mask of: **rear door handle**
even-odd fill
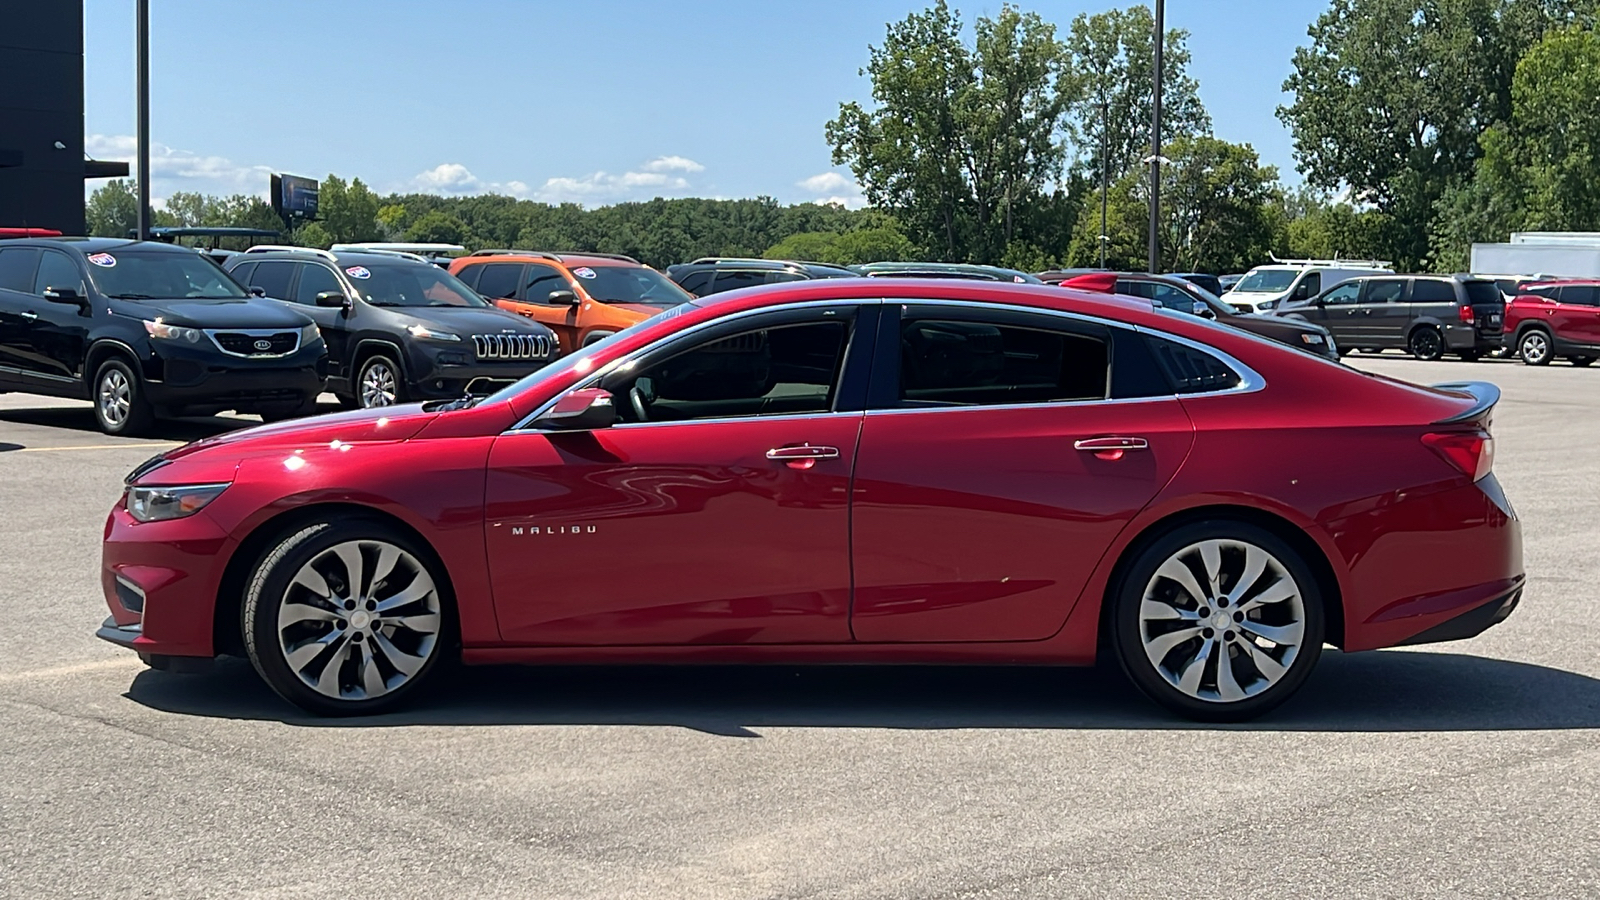
[[[20,314],[20,317],[24,320],[30,322],[35,321],[38,317],[38,313],[31,311],[25,311]]]
[[[781,461],[791,468],[804,470],[812,468],[818,460],[839,458],[841,454],[839,449],[835,447],[805,444],[796,446],[788,446],[770,449],[766,454],[767,459]]]
[[[1098,458],[1113,461],[1121,459],[1126,452],[1148,450],[1149,442],[1141,437],[1113,436],[1076,440],[1073,447],[1078,451],[1091,452]]]

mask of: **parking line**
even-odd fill
[[[57,447],[26,447],[11,451],[16,453],[41,452],[82,451],[133,448],[143,448],[166,449],[181,445],[174,443],[168,444],[126,443],[124,444],[89,445],[80,445]]]
[[[19,672],[0,674],[0,684],[14,683],[90,673],[100,671],[134,667],[143,664],[135,657],[125,656],[119,658]]]

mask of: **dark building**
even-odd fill
[[[127,164],[86,162],[84,152],[83,3],[72,0],[4,0],[4,27],[0,33],[0,159],[0,227],[35,227],[55,229],[67,234],[84,234],[84,178],[127,174]]]

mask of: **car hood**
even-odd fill
[[[161,299],[134,301],[112,299],[113,309],[121,314],[144,319],[160,319],[168,324],[206,329],[247,328],[285,328],[298,329],[311,322],[309,317],[281,303],[255,298],[239,298],[224,300]]]
[[[1286,335],[1305,333],[1327,334],[1327,329],[1319,325],[1301,320],[1261,314],[1240,314],[1224,318],[1225,323],[1259,334]]]
[[[406,320],[406,324],[417,324],[460,335],[513,333],[530,334],[551,334],[550,330],[545,326],[519,315],[497,308],[490,309],[433,307],[385,307],[386,311]]]
[[[254,450],[283,450],[325,445],[408,440],[439,415],[423,411],[421,404],[407,404],[391,407],[350,411],[241,429],[196,441],[163,454],[168,461],[215,455],[235,459],[248,455]]]

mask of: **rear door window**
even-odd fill
[[[1444,281],[1428,279],[1418,279],[1413,283],[1411,299],[1411,303],[1455,303],[1456,299],[1453,283]]]
[[[721,292],[762,285],[769,282],[769,276],[775,273],[763,271],[721,271],[716,273],[714,284],[715,292]]]
[[[476,288],[478,293],[491,299],[511,298],[515,297],[523,272],[524,265],[520,264],[495,263],[480,265],[481,271]]]
[[[1559,303],[1593,307],[1600,306],[1600,286],[1590,285],[1566,285],[1561,287]]]
[[[1104,337],[1050,329],[1026,327],[1000,322],[927,318],[905,321],[901,328],[901,379],[898,404],[904,408],[1029,404],[1106,399],[1109,382],[1109,349]]]

